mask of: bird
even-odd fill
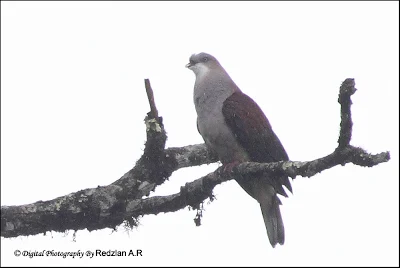
[[[226,170],[231,171],[234,166],[244,162],[250,162],[266,163],[290,160],[288,155],[279,139],[272,129],[271,124],[257,103],[247,95],[242,92],[215,57],[205,52],[201,52],[190,56],[187,68],[194,72],[195,78],[193,99],[197,117],[197,129],[209,150],[215,153]],[[277,194],[288,197],[282,186],[286,187],[292,193],[292,188],[288,176],[278,175],[272,178],[266,177],[255,177],[251,178],[239,177],[235,178],[236,182],[253,198],[259,202],[269,241],[273,248],[278,244],[283,245],[285,240],[284,226],[279,206],[282,204]]]

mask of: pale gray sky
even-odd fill
[[[174,213],[145,216],[139,228],[128,233],[123,230],[78,231],[74,243],[71,231],[68,235],[57,233],[9,239],[1,238],[1,264],[9,266],[86,265],[134,266],[139,265],[260,265],[264,266],[353,265],[399,265],[399,115],[399,2],[70,2],[69,2],[1,2],[1,205],[18,205],[50,199],[86,188],[111,184],[131,168],[142,153],[145,140],[144,117],[149,110],[143,79],[150,78],[159,112],[163,117],[168,137],[167,146],[181,146],[203,142],[196,128],[196,117],[192,99],[194,74],[184,67],[192,53],[204,51],[216,57],[243,91],[256,100],[266,114],[292,160],[306,161],[329,154],[336,148],[340,119],[337,97],[340,84],[347,77],[355,78],[358,90],[352,99],[354,126],[352,144],[373,153],[390,150],[392,158],[390,162],[371,168],[348,165],[333,168],[311,178],[296,178],[293,183],[294,194],[284,200],[281,209],[286,231],[286,244],[274,249],[270,246],[258,204],[232,180],[215,188],[216,201],[206,205],[201,227],[194,226],[195,211],[184,210]],[[78,259],[55,257],[15,257],[13,251],[18,250],[36,251],[119,250],[142,249],[144,257],[99,257]],[[179,192],[179,187],[214,170],[219,164],[188,168],[175,172],[168,182],[156,189],[155,196]]]

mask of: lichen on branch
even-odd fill
[[[212,199],[214,187],[223,182],[233,179],[237,176],[245,176],[251,174],[284,174],[293,178],[298,176],[311,177],[325,170],[335,166],[350,163],[361,166],[371,167],[390,160],[390,152],[384,152],[377,154],[369,154],[363,149],[350,145],[352,131],[351,104],[351,97],[356,91],[354,79],[347,79],[341,84],[338,101],[341,107],[341,119],[338,146],[331,154],[315,160],[305,162],[295,161],[283,161],[272,163],[260,163],[248,162],[239,164],[230,173],[217,170],[182,186],[179,192],[168,196],[158,196],[148,197],[151,192],[156,190],[157,186],[163,183],[171,176],[173,172],[181,168],[212,163],[217,161],[217,157],[203,144],[192,145],[176,148],[165,148],[167,136],[162,120],[155,105],[154,94],[148,79],[145,79],[145,86],[151,110],[146,116],[145,121],[147,138],[143,154],[132,169],[127,172],[119,179],[109,185],[86,189],[47,201],[18,206],[1,206],[1,237],[15,237],[25,235],[33,235],[50,231],[64,232],[68,230],[96,230],[106,228],[115,228],[121,224],[136,225],[140,216],[176,211],[188,206],[199,209],[195,219],[196,225],[200,224],[202,202],[208,198]]]

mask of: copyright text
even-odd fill
[[[13,252],[16,257],[27,257],[31,258],[36,257],[60,257],[65,258],[69,257],[74,258],[81,258],[86,257],[90,258],[97,257],[127,257],[131,256],[134,257],[139,256],[143,256],[142,249],[120,250],[102,250],[98,249],[91,251],[93,250],[80,251],[82,250],[74,251],[67,251],[45,250],[40,251],[34,250],[18,250],[18,249]]]

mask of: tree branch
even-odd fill
[[[154,96],[149,82],[146,78],[145,83],[151,110],[145,118],[147,139],[142,157],[138,160],[133,168],[112,184],[83,190],[47,201],[41,201],[31,204],[19,206],[1,206],[1,237],[14,237],[22,235],[33,235],[50,231],[59,231],[88,229],[93,230],[107,228],[114,228],[124,222],[132,226],[136,226],[139,216],[164,212],[173,212],[188,206],[198,208],[201,203],[208,198],[213,199],[212,191],[216,185],[239,176],[245,176],[249,174],[285,174],[293,178],[297,176],[309,177],[337,165],[351,164],[370,167],[390,160],[389,152],[372,155],[361,149],[350,145],[352,129],[351,110],[351,95],[356,92],[354,79],[346,79],[340,88],[339,101],[341,108],[341,116],[340,133],[337,147],[334,152],[324,157],[309,162],[287,161],[282,161],[274,163],[242,163],[234,168],[231,173],[216,171],[182,186],[180,192],[169,196],[156,196],[149,198],[144,198],[159,185],[165,182],[173,172],[181,168],[217,162],[217,157],[210,152],[204,144],[191,145],[183,147],[164,149],[167,136],[162,121],[162,117],[158,117],[158,113],[154,100]]]
[[[340,133],[338,141],[339,144],[338,148],[343,148],[349,145],[351,139],[352,131],[352,127],[353,125],[351,117],[351,106],[352,102],[350,98],[356,91],[354,79],[347,78],[341,85],[340,90],[338,101],[341,106],[341,116]]]
[[[154,98],[154,94],[152,89],[150,83],[149,79],[145,79],[145,87],[146,91],[150,106],[151,110],[150,112],[151,116],[149,115],[152,118],[158,118],[158,111],[155,104]]]

